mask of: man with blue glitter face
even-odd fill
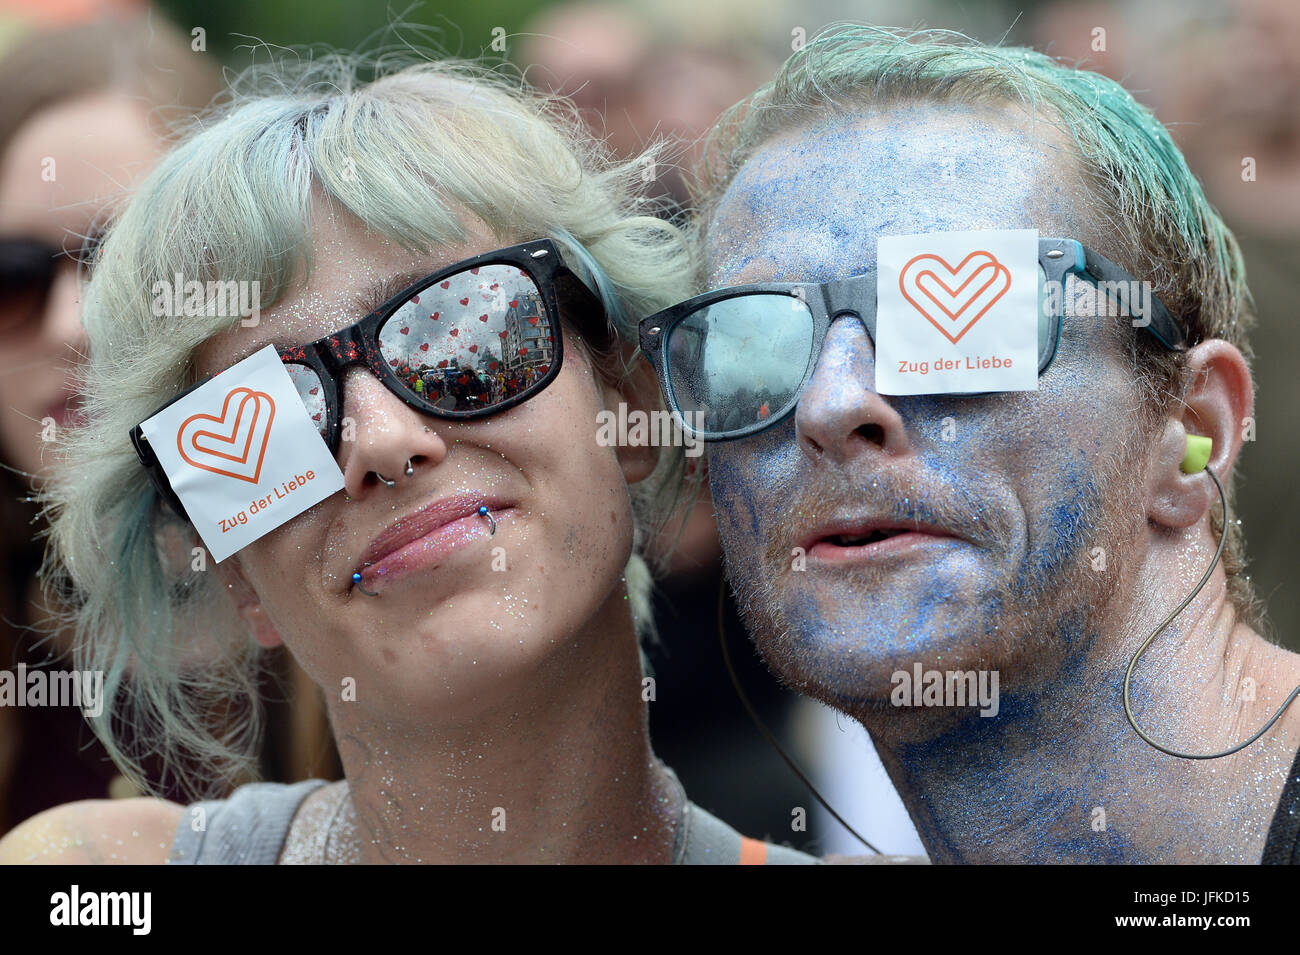
[[[1264,619],[1244,571],[1243,533],[1230,514],[1233,467],[1255,431],[1247,329],[1253,318],[1238,248],[1163,128],[1117,84],[1028,50],[987,47],[948,33],[909,34],[853,27],[821,35],[789,59],[777,78],[727,114],[713,134],[700,209],[704,295],[644,320],[640,338],[674,411],[703,415],[710,481],[731,580],[760,653],[783,682],[858,719],[869,732],[934,862],[1300,862],[1300,706],[1287,707],[1300,680],[1300,658],[1263,637]],[[947,340],[914,355],[937,360],[925,381],[899,348],[925,324],[905,326],[906,298]],[[978,377],[1003,345],[1016,377]],[[1023,276],[1038,277],[1038,308],[1024,307]],[[922,258],[940,265],[909,284],[908,272]],[[995,347],[961,353],[977,333]],[[928,242],[953,254],[912,256]],[[1261,440],[1288,440],[1262,423]]]

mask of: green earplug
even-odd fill
[[[1213,445],[1211,437],[1188,434],[1185,455],[1180,465],[1180,469],[1183,473],[1190,474],[1198,473],[1204,470],[1211,456]]]

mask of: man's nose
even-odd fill
[[[838,464],[846,463],[867,450],[900,457],[911,452],[903,420],[896,410],[874,390],[875,356],[874,347],[860,320],[854,315],[843,315],[836,318],[829,329],[812,376],[800,398],[795,417],[797,441],[803,452],[816,462],[826,460]]]
[[[445,459],[448,446],[438,432],[441,422],[421,414],[408,406],[386,388],[369,372],[359,367],[352,367],[345,373],[342,384],[341,412],[344,420],[344,437],[339,448],[339,463],[344,475],[346,493],[355,500],[379,487],[378,475],[390,480],[403,477],[408,460],[417,470],[422,463],[435,466]],[[376,480],[367,480],[371,474],[376,474]],[[354,428],[346,427],[350,418]]]

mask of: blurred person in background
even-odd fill
[[[206,105],[221,90],[218,68],[173,28],[142,11],[113,14],[87,22],[41,25],[10,15],[0,28],[0,208],[0,523],[5,585],[0,595],[0,671],[9,670],[17,680],[34,668],[67,668],[70,636],[50,621],[59,610],[46,604],[38,575],[44,526],[32,497],[53,463],[47,452],[63,427],[77,420],[80,398],[71,381],[87,347],[79,313],[81,262],[95,247],[107,217],[164,152],[167,126]],[[75,799],[137,794],[114,768],[76,707],[0,705],[0,834],[42,809]],[[281,704],[262,770],[275,778],[321,772],[312,762],[335,765],[319,704],[309,697],[293,714]],[[282,666],[280,676],[293,680],[293,671]],[[171,792],[168,780],[153,782]]]

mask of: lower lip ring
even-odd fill
[[[904,531],[867,544],[845,546],[833,544],[824,539],[818,541],[808,550],[808,556],[824,563],[853,563],[899,555],[930,542],[956,541],[952,536],[913,531]]]
[[[476,511],[442,525],[362,568],[363,582],[368,586],[379,581],[387,581],[403,577],[415,571],[436,567],[452,554],[477,540],[493,536],[488,521]],[[499,529],[504,518],[513,514],[513,506],[491,512]]]

